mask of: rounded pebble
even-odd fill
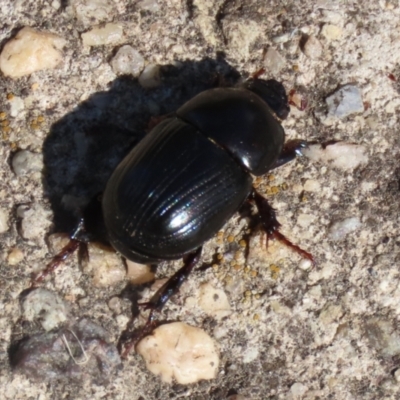
[[[141,0],[136,3],[138,8],[142,10],[144,10],[152,12],[156,12],[160,10],[160,5],[159,5],[157,0]]]
[[[20,249],[16,247],[14,248],[12,248],[8,254],[7,261],[9,265],[16,265],[22,261],[24,257],[24,254],[21,249]]]
[[[35,172],[42,171],[43,165],[42,156],[39,154],[33,153],[27,150],[21,150],[14,155],[12,159],[12,166],[14,173],[18,176],[22,176],[27,174],[31,172]]]
[[[9,229],[8,222],[8,213],[2,208],[0,208],[0,233],[4,233],[5,232]]]
[[[161,380],[170,384],[174,378],[178,384],[186,384],[195,383],[204,379],[211,379],[215,378],[218,370],[219,360],[214,340],[208,334],[202,330],[180,322],[173,323],[162,325],[155,329],[151,336],[147,336],[138,343],[137,348],[137,352],[144,358],[147,368],[153,373],[161,376]]]
[[[154,281],[155,275],[151,270],[151,266],[138,263],[128,260],[126,260],[127,270],[126,276],[129,281],[133,284],[138,285]]]
[[[38,288],[28,293],[22,300],[21,305],[24,318],[29,321],[38,320],[46,331],[50,331],[68,320],[68,310],[64,301],[55,293],[49,290],[41,288]]]
[[[81,35],[83,44],[85,46],[97,46],[114,44],[120,42],[123,36],[123,28],[121,24],[112,23],[108,23],[104,26],[95,27],[89,31],[84,33]]]
[[[36,71],[55,68],[62,60],[62,54],[60,50],[67,43],[64,39],[52,33],[43,31],[38,31],[29,27],[23,27],[14,38],[9,40],[5,45],[0,55],[0,69],[3,74],[12,78],[16,78],[31,74]]]
[[[159,86],[161,82],[160,69],[159,65],[151,64],[147,66],[146,66],[139,78],[139,82],[142,87],[145,88],[153,88]]]
[[[209,315],[219,319],[223,318],[231,314],[231,309],[228,298],[223,290],[217,289],[209,283],[204,283],[199,287],[198,303],[201,309]]]
[[[278,74],[285,66],[286,62],[284,58],[282,57],[278,51],[271,47],[267,50],[267,51],[264,58],[264,66],[273,74]]]
[[[128,74],[137,77],[144,68],[144,59],[139,52],[129,45],[126,45],[121,47],[111,61],[111,65],[113,70],[116,74]]]
[[[113,249],[96,242],[88,243],[89,258],[84,266],[84,272],[92,274],[92,282],[94,286],[103,287],[112,286],[124,280],[126,273],[122,260]]]
[[[317,38],[313,36],[309,36],[303,47],[303,51],[306,56],[311,59],[318,59],[321,57],[323,48],[321,44]]]
[[[330,239],[337,241],[344,239],[346,235],[359,229],[363,225],[358,217],[349,218],[334,222],[329,229],[329,235]]]
[[[71,0],[71,5],[78,21],[86,25],[94,25],[104,21],[110,20],[113,16],[115,12],[115,4],[113,0]]]

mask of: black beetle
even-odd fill
[[[162,121],[130,152],[114,171],[108,182],[102,197],[102,210],[107,238],[113,247],[129,260],[144,263],[153,263],[185,257],[184,266],[157,292],[146,306],[151,309],[150,317],[141,337],[151,330],[154,315],[178,289],[200,258],[202,244],[213,236],[247,200],[253,201],[257,206],[263,227],[269,237],[277,238],[312,261],[312,256],[289,241],[278,231],[279,225],[274,211],[265,198],[256,192],[252,185],[252,175],[259,176],[295,158],[307,143],[303,141],[293,141],[284,146],[285,136],[280,120],[286,118],[289,112],[288,99],[282,84],[274,80],[262,80],[256,75],[235,88],[217,88],[202,92],[180,107],[173,116]],[[84,230],[88,219],[83,218],[70,243],[37,278],[36,282],[42,280],[44,276],[77,248],[80,242],[88,240]],[[125,355],[136,341],[132,339],[126,347]]]

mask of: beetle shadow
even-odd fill
[[[54,232],[71,232],[76,226],[82,211],[97,194],[102,192],[111,173],[123,158],[147,133],[150,119],[173,112],[192,97],[202,91],[219,86],[233,86],[240,78],[240,74],[224,60],[222,54],[215,59],[205,58],[200,61],[184,61],[160,67],[161,85],[152,89],[143,89],[137,79],[127,76],[122,76],[111,82],[109,90],[95,93],[86,100],[77,105],[75,109],[53,124],[43,146],[43,153],[45,169],[43,180],[46,195],[49,200],[54,216]]]

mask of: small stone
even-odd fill
[[[326,98],[326,103],[328,107],[328,116],[336,117],[341,119],[346,117],[355,113],[360,113],[364,111],[364,106],[362,98],[360,89],[356,86],[352,85],[345,85],[330,96]]]
[[[342,305],[331,304],[330,305],[326,305],[319,315],[319,319],[323,324],[328,325],[334,322],[338,322],[338,321],[343,314],[343,310],[341,306]]]
[[[394,377],[397,383],[400,383],[400,368],[398,368],[394,373]]]
[[[94,286],[103,287],[112,286],[124,280],[126,272],[123,263],[121,259],[112,248],[103,245],[92,241],[88,246],[89,255],[89,259],[84,266],[84,272],[92,274],[92,282]]]
[[[264,60],[264,65],[271,73],[275,75],[279,73],[285,66],[286,62],[284,58],[280,55],[278,51],[271,47],[270,47],[265,55]]]
[[[68,320],[68,310],[64,301],[55,293],[49,290],[42,288],[37,288],[37,289],[30,291],[22,300],[21,304],[23,316],[26,320],[31,321],[38,320],[44,329],[47,331],[54,329]]]
[[[12,99],[9,100],[10,108],[10,116],[15,118],[16,117],[24,110],[25,106],[25,104],[22,98],[17,96],[13,96]]]
[[[298,383],[294,383],[291,387],[290,390],[294,398],[295,399],[299,399],[308,391],[308,387],[302,384],[303,383],[296,382]]]
[[[300,215],[299,213],[297,220],[297,224],[304,228],[310,227],[315,219],[315,216],[311,214],[309,214],[301,213]]]
[[[139,9],[148,11],[152,12],[156,12],[160,10],[160,5],[159,5],[157,0],[141,0],[136,3],[136,5]]]
[[[5,232],[9,229],[8,222],[8,213],[2,208],[0,208],[0,233],[4,233]]]
[[[311,192],[318,192],[320,189],[320,185],[319,181],[315,180],[307,179],[309,180],[306,180],[303,186],[304,191]]]
[[[115,345],[109,342],[109,334],[101,327],[88,319],[84,318],[75,324],[68,327],[68,329],[62,328],[56,331],[48,332],[29,337],[15,346],[15,350],[10,357],[10,363],[13,370],[41,383],[61,380],[74,381],[79,380],[86,383],[92,381],[98,385],[107,385],[112,375],[120,368],[121,360]]]
[[[150,266],[138,263],[126,259],[127,271],[126,276],[129,281],[133,284],[139,285],[153,281],[154,281],[156,275],[152,271]]]
[[[38,172],[42,171],[43,167],[43,163],[41,154],[33,153],[27,150],[21,150],[14,155],[12,159],[12,166],[14,173],[18,176],[22,176],[27,174],[31,172]]]
[[[120,314],[121,312],[121,299],[117,297],[113,297],[109,300],[108,304],[108,308],[109,307],[111,311],[115,312],[116,314]]]
[[[59,0],[53,0],[51,3],[52,8],[56,9],[54,10],[59,10],[61,6],[61,4]]]
[[[316,37],[312,36],[309,36],[303,47],[303,51],[306,56],[311,59],[319,59],[322,55],[323,48],[320,42]]]
[[[221,22],[222,32],[226,40],[226,45],[235,56],[238,59],[243,61],[249,59],[252,55],[252,47],[259,37],[264,34],[260,24],[250,18],[224,18]],[[204,0],[198,0],[196,4],[204,4]],[[215,9],[216,3],[208,11],[217,14],[215,11],[211,11],[213,7]],[[210,13],[208,17],[210,19]],[[214,46],[218,43],[217,41]]]
[[[391,322],[382,319],[372,318],[365,325],[365,332],[371,346],[377,350],[382,356],[387,357],[392,357],[396,356],[400,354],[400,335]]]
[[[231,309],[229,301],[224,291],[220,289],[217,289],[209,283],[203,283],[199,288],[198,303],[200,307],[205,312],[209,315],[219,319],[223,318],[231,314]]]
[[[13,248],[12,248],[8,254],[7,260],[8,264],[13,266],[16,265],[22,261],[24,257],[24,254],[20,248],[15,247]]]
[[[327,40],[331,41],[336,40],[340,40],[344,31],[338,26],[329,24],[325,24],[322,28],[321,33]]]
[[[39,203],[35,203],[28,207],[24,206],[17,209],[17,215],[22,218],[20,231],[23,238],[28,239],[37,240],[45,237],[45,234],[52,222],[51,219],[51,213],[47,210],[43,208]]]
[[[166,324],[160,326],[153,331],[151,335],[146,337],[139,342],[137,346],[137,351],[145,360],[147,368],[154,374],[160,375],[163,382],[171,383],[174,378],[177,383],[184,385],[194,383],[204,379],[211,379],[215,378],[218,371],[219,363],[219,359],[214,340],[205,332],[198,328],[192,327],[181,322]]]
[[[159,65],[151,64],[147,66],[146,66],[139,78],[139,84],[144,88],[153,88],[159,86],[161,82],[160,69]]]
[[[49,248],[52,254],[57,254],[68,244],[70,240],[70,236],[68,234],[64,233],[55,233],[50,235],[49,234],[48,240]]]
[[[116,8],[115,4],[113,0],[72,0],[70,3],[78,21],[86,25],[95,25],[100,23],[100,22],[113,20],[112,19],[115,13]]]
[[[359,229],[363,225],[358,217],[353,217],[334,222],[329,229],[329,238],[335,241],[343,240],[346,235]]]
[[[81,35],[82,41],[84,46],[97,46],[113,44],[117,43],[121,41],[123,37],[123,28],[121,24],[113,23],[108,23],[103,27],[95,27],[89,31],[84,33]]]
[[[111,61],[111,65],[113,70],[116,74],[127,74],[131,75],[135,77],[139,76],[144,67],[144,59],[139,52],[129,45],[126,45],[121,47]]]
[[[67,43],[64,39],[54,34],[48,32],[35,30],[29,27],[25,27],[20,30],[14,38],[9,40],[5,45],[0,55],[0,69],[3,74],[12,78],[16,78],[31,74],[36,71],[48,69],[54,69],[62,60],[61,48]]]
[[[310,269],[312,267],[312,263],[311,260],[305,259],[304,259],[300,262],[299,267],[299,268],[305,271]]]
[[[368,157],[365,146],[346,142],[337,142],[324,147],[318,144],[314,145],[310,145],[306,148],[302,150],[303,155],[314,161],[330,164],[335,167],[345,171],[349,171],[354,169],[361,165],[368,163]]]

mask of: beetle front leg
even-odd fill
[[[180,288],[183,283],[188,277],[198,263],[201,255],[202,247],[184,257],[184,266],[181,268],[171,277],[167,281],[160,289],[158,289],[148,302],[139,304],[145,307],[146,310],[151,310],[147,321],[145,325],[137,335],[135,335],[125,344],[124,349],[121,355],[123,359],[128,355],[129,351],[143,338],[148,335],[154,330],[156,323],[156,312],[160,312],[168,300],[179,291]]]
[[[250,197],[255,203],[258,210],[262,226],[267,235],[267,246],[268,244],[268,240],[272,239],[276,239],[292,249],[303,257],[309,260],[314,264],[314,259],[312,255],[295,244],[294,244],[282,234],[279,230],[280,226],[281,226],[276,217],[276,213],[272,206],[268,203],[267,199],[262,196],[254,189],[253,190]]]
[[[313,142],[309,142],[299,139],[294,139],[286,142],[282,151],[278,158],[275,162],[270,169],[274,169],[283,165],[293,160],[297,157],[303,157],[302,149],[309,147],[307,146]]]

